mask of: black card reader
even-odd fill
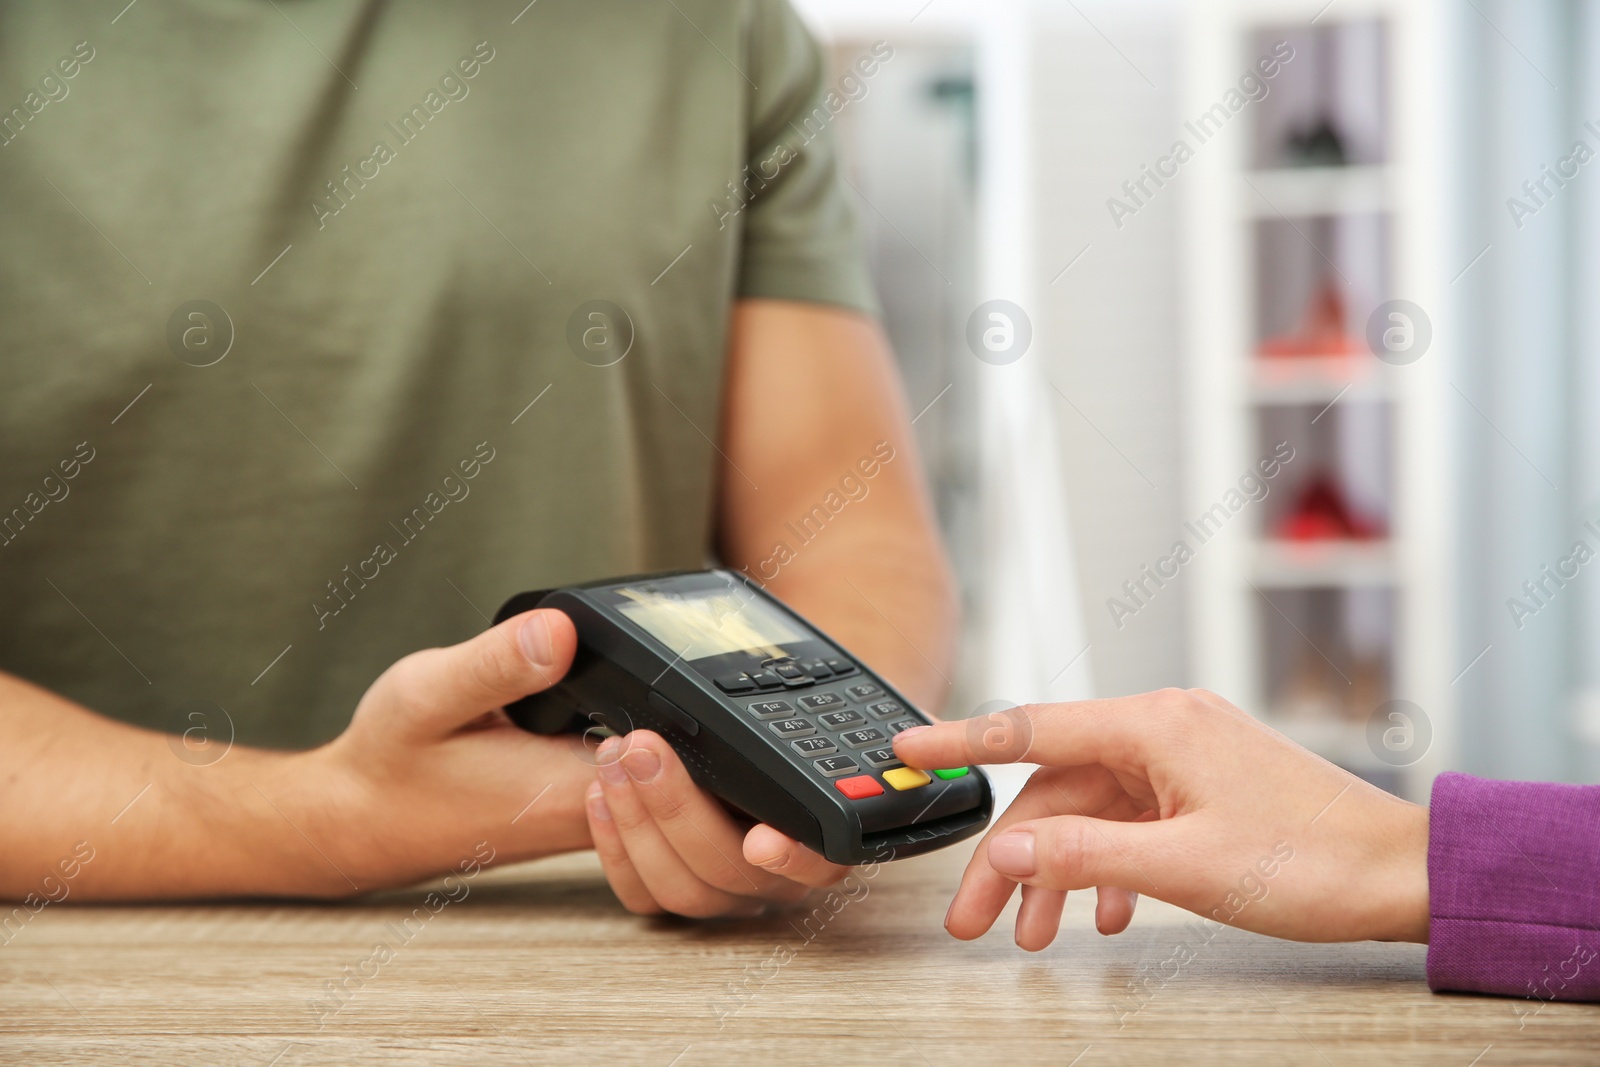
[[[890,743],[896,733],[931,721],[884,680],[763,589],[725,570],[643,576],[519,594],[500,607],[495,622],[535,608],[560,609],[573,621],[580,641],[574,663],[561,683],[506,707],[515,724],[542,735],[603,729],[622,735],[638,727],[657,731],[670,743],[699,785],[755,820],[767,823],[836,863],[851,864],[917,855],[961,840],[982,831],[993,810],[993,788],[979,768],[955,768],[928,772],[903,766]]]

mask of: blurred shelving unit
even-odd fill
[[[1329,540],[1305,542],[1263,538],[1256,542],[1250,569],[1250,580],[1263,589],[1392,587],[1398,578],[1393,545],[1388,540],[1370,542]]]
[[[1319,166],[1254,170],[1244,177],[1259,195],[1244,204],[1246,212],[1263,217],[1275,217],[1280,212],[1291,217],[1386,211],[1392,206],[1390,169],[1384,166],[1347,165],[1339,167]]]
[[[1291,359],[1254,359],[1247,387],[1252,401],[1264,405],[1302,406],[1331,404],[1338,400],[1382,400],[1388,398],[1390,381],[1383,365],[1373,357],[1340,355],[1330,356],[1306,355]]]
[[[1451,488],[1445,429],[1449,353],[1436,335],[1421,357],[1378,359],[1367,343],[1369,319],[1388,323],[1386,301],[1405,300],[1442,318],[1448,279],[1438,255],[1444,223],[1437,191],[1446,184],[1439,48],[1441,0],[1199,0],[1191,7],[1183,117],[1193,154],[1180,171],[1186,197],[1184,266],[1188,418],[1187,515],[1203,516],[1283,441],[1295,454],[1194,552],[1189,629],[1195,678],[1335,763],[1411,799],[1425,800],[1433,777],[1452,761],[1454,747]],[[1259,60],[1276,56],[1274,76],[1262,78]],[[1210,114],[1204,141],[1191,124]]]

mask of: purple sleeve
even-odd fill
[[[1457,772],[1439,775],[1432,790],[1429,843],[1430,942],[1426,969],[1431,988],[1563,1000],[1600,1001],[1600,787],[1484,780]]]

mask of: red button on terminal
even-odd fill
[[[861,775],[837,780],[834,784],[844,795],[851,799],[862,799],[883,794],[884,790],[880,783],[871,775]]]

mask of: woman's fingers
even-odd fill
[[[1197,816],[1190,815],[1152,822],[1131,822],[1074,815],[1056,815],[1013,824],[988,842],[987,857],[993,869],[1023,884],[1066,890],[1102,886],[1136,886],[1160,897],[1163,878],[1170,887],[1192,883],[1181,868],[1188,838]]]
[[[1021,891],[1021,902],[1016,919],[1014,940],[1017,945],[1027,951],[1040,951],[1049,946],[1058,932],[1066,896],[1065,892],[1024,885]]]
[[[1182,745],[1198,709],[1212,714],[1218,709],[1207,699],[1185,690],[1170,689],[1128,697],[1023,706],[972,718],[905,730],[892,740],[898,757],[913,767],[936,768],[1025,761],[1050,766],[1101,764],[1120,767],[1141,766],[1154,757]]]
[[[1016,800],[995,822],[972,856],[945,921],[947,931],[965,941],[981,936],[992,926],[1022,879],[1004,868],[1014,860],[996,853],[996,841],[1002,841],[1000,852],[1018,844],[1011,831],[1066,811],[1112,819],[1135,819],[1143,813],[1140,805],[1125,793],[1113,774],[1101,767],[1043,768],[1033,775]],[[1039,885],[1042,889],[1065,887]]]
[[[1096,928],[1102,935],[1111,935],[1123,932],[1131,922],[1138,898],[1138,892],[1110,886],[1097,887],[1097,900],[1095,916]]]
[[[945,920],[946,930],[959,939],[970,940],[981,936],[991,928],[1017,888],[1017,880],[997,871],[988,860],[988,843],[1012,825],[1054,814],[1061,804],[1059,793],[1070,798],[1075,791],[1094,802],[1087,792],[1105,789],[1103,781],[1087,787],[1080,779],[1086,776],[1077,770],[1059,771],[1046,769],[1035,772],[1012,805],[997,817],[971,857]],[[1105,803],[1102,797],[1095,805],[1097,811]]]
[[[1138,892],[1114,886],[1097,886],[1096,927],[1102,935],[1113,935],[1123,932],[1131,923],[1139,896]],[[1160,816],[1157,810],[1148,810],[1131,820],[1139,823],[1156,821]],[[1197,691],[1208,696],[1216,696],[1205,691]]]

